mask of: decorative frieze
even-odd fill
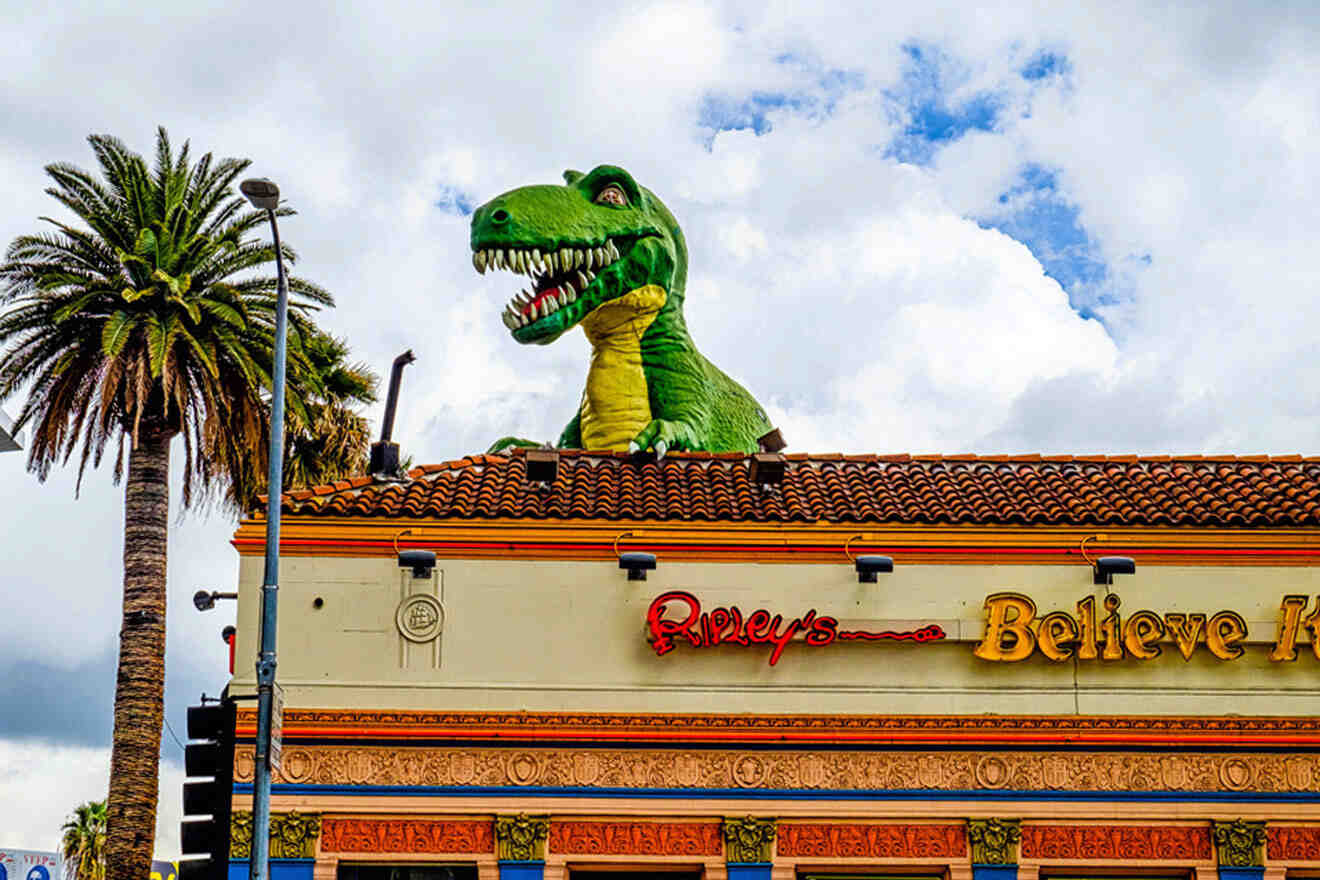
[[[306,746],[285,746],[282,770],[275,780],[280,784],[543,787],[772,789],[856,790],[860,789],[1286,792],[1320,792],[1320,754],[1256,753],[1200,753],[999,751],[915,751],[875,752],[804,750],[779,752],[715,750],[581,748],[577,749],[344,745]],[[252,747],[241,747],[236,756],[236,781],[251,782],[253,768]]]
[[[284,813],[272,813],[270,817],[269,858],[311,858],[315,857],[316,841],[322,830],[322,820],[320,814],[302,814],[295,811]],[[231,815],[231,833],[230,856],[235,859],[251,859],[254,834],[253,814],[249,811],[233,811]]]
[[[1283,861],[1320,861],[1320,826],[1279,826],[1271,824],[1266,829],[1267,840],[1266,849],[1267,856],[1272,862]]]
[[[520,814],[515,816],[500,816],[495,819],[494,828],[497,854],[500,860],[517,861],[544,861],[549,827],[549,817]]]
[[[1018,844],[1021,838],[1020,820],[992,818],[990,819],[969,819],[967,825],[967,834],[971,849],[971,860],[973,864],[994,865],[1017,865]]]
[[[493,853],[495,848],[493,820],[453,820],[346,818],[324,818],[321,840],[321,852],[348,853],[429,853],[442,854]]]
[[[1093,859],[1134,860],[1209,860],[1212,855],[1210,828],[1202,826],[1091,825],[1030,825],[1021,828],[1021,857],[1042,860]]]
[[[551,822],[548,843],[550,853],[573,855],[664,855],[718,856],[724,852],[720,824],[715,822],[556,821]]]
[[[1218,864],[1222,867],[1255,867],[1264,865],[1265,847],[1267,836],[1264,822],[1248,822],[1240,819],[1230,822],[1213,822],[1213,836],[1218,856]]]
[[[779,857],[806,858],[860,858],[883,859],[918,858],[961,858],[967,856],[967,840],[964,826],[960,824],[783,823],[778,826],[776,852]]]
[[[748,816],[743,818],[726,818],[722,825],[726,856],[726,861],[730,863],[765,863],[771,861],[776,832],[775,819],[760,819]]]

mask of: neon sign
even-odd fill
[[[935,624],[904,632],[886,631],[840,630],[837,618],[818,614],[814,608],[786,622],[783,616],[760,608],[745,617],[737,606],[719,607],[704,612],[700,600],[687,591],[669,591],[655,598],[647,612],[647,624],[653,647],[659,657],[673,651],[679,637],[695,648],[708,648],[723,644],[745,646],[765,645],[773,646],[768,660],[770,666],[776,665],[790,641],[800,637],[809,647],[824,647],[838,641],[909,641],[917,644],[945,639],[944,629]],[[669,603],[686,606],[687,614],[680,619],[665,617]]]

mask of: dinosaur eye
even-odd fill
[[[610,184],[600,191],[595,198],[595,203],[624,207],[628,205],[628,200],[626,195],[620,187],[616,184]]]

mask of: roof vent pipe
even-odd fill
[[[392,367],[381,431],[380,440],[371,445],[369,471],[373,476],[397,479],[400,459],[398,443],[391,442],[392,433],[397,406],[399,387],[403,370],[408,364],[414,363],[416,359],[411,350],[407,350],[394,359]]]

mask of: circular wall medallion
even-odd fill
[[[444,622],[444,610],[440,602],[433,596],[425,594],[416,594],[406,597],[400,604],[396,612],[396,624],[403,637],[413,642],[420,643],[428,642],[436,638],[441,632]]]

